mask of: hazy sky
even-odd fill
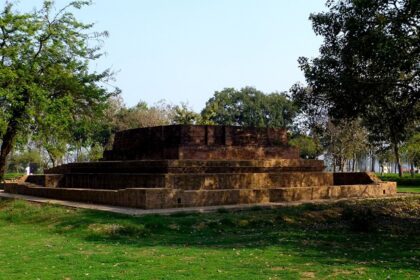
[[[131,106],[142,100],[151,103],[164,99],[172,103],[187,102],[198,112],[215,91],[228,87],[253,86],[265,92],[286,91],[296,82],[305,81],[296,61],[299,56],[315,57],[322,39],[315,36],[308,18],[310,13],[325,10],[325,0],[140,0],[96,0],[93,5],[75,13],[83,21],[96,23],[95,31],[108,30],[111,36],[104,42],[103,50],[108,54],[92,68],[101,69],[109,67],[118,72],[114,84],[122,89],[122,94],[126,104]],[[18,7],[22,10],[30,10],[43,1],[37,0],[20,0]],[[56,4],[61,7],[70,1],[58,0]]]

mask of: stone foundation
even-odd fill
[[[165,126],[134,129],[123,131],[116,134],[112,151],[106,151],[104,154],[104,160],[174,159],[217,160],[238,160],[242,159],[249,160],[256,159],[279,158],[290,159],[299,157],[299,150],[287,145],[287,133],[285,129],[263,128],[250,128],[227,126],[202,126],[180,125],[173,125],[171,126]]]
[[[146,209],[186,207],[224,205],[245,204],[254,204],[278,202],[303,201],[308,201],[317,199],[362,198],[389,196],[396,194],[396,188],[395,183],[389,182],[376,183],[378,184],[361,185],[320,186],[308,187],[279,188],[263,189],[235,189],[213,190],[200,190],[196,191],[162,188],[130,188],[114,190],[94,189],[58,188],[45,187],[23,183],[13,183],[5,185],[5,191],[11,193],[35,196],[39,196],[54,199],[120,206],[132,207]]]
[[[116,134],[113,150],[104,153],[104,160],[97,162],[71,163],[46,170],[44,175],[36,175],[26,176],[17,182],[6,184],[5,191],[11,193],[39,196],[56,199],[150,209],[160,208],[271,203],[275,202],[358,197],[378,197],[396,194],[396,183],[382,182],[372,173],[325,173],[322,161],[298,159],[299,150],[287,145],[287,135],[285,129],[263,129],[217,126],[168,126],[163,127],[146,128],[124,131]]]

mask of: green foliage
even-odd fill
[[[199,125],[212,124],[212,122],[205,121],[201,116],[201,115],[195,112],[190,108],[188,106],[186,103],[181,103],[181,105],[178,105],[173,108],[174,112],[172,122],[174,124],[194,124]]]
[[[297,134],[299,135],[295,135],[289,140],[289,144],[292,146],[297,147],[300,149],[300,156],[301,158],[314,159],[319,155],[322,150],[320,146],[315,142],[313,138],[305,135]]]
[[[97,161],[103,157],[104,147],[99,144],[94,144],[94,145],[90,147],[88,155],[88,160],[91,161]]]
[[[219,92],[216,92],[213,97],[208,100],[201,114],[202,118],[208,122],[220,125],[232,125],[258,127],[289,127],[292,123],[293,119],[296,115],[296,109],[293,103],[285,93],[277,93],[265,94],[251,87],[247,87],[240,90],[239,91],[233,88],[227,88]]]
[[[368,143],[367,133],[358,120],[351,121],[343,121],[335,123],[331,122],[328,122],[327,126],[322,138],[323,144],[326,150],[333,158],[335,162],[339,167],[341,171],[343,171],[345,162],[352,159],[354,160],[363,156],[367,153]]]
[[[391,148],[388,144],[388,146],[384,146],[379,148],[376,152],[375,154],[381,165],[383,165],[386,163],[394,162],[395,160],[395,158],[391,150]]]
[[[312,60],[300,57],[299,61],[310,90],[294,88],[295,99],[301,100],[301,104],[306,103],[315,104],[315,107],[322,107],[334,119],[349,119],[360,118],[364,126],[369,129],[376,141],[386,141],[392,144],[396,160],[399,164],[399,145],[410,135],[413,128],[419,125],[420,113],[420,96],[418,90],[420,86],[419,66],[420,50],[418,27],[420,18],[420,12],[418,1],[406,0],[395,1],[391,0],[332,0],[327,2],[329,11],[310,15],[315,33],[325,38],[318,57]]]
[[[190,109],[186,103],[181,103],[181,105],[174,106],[174,110],[173,123],[176,124],[190,125],[195,124],[204,124],[202,121],[200,114],[194,112],[191,108]]]
[[[401,148],[402,153],[409,162],[414,164],[415,165],[420,165],[420,133],[416,133],[410,137],[403,145]]]
[[[413,174],[405,174],[404,173],[402,177],[400,177],[396,174],[389,173],[385,174],[377,174],[377,175],[381,180],[386,181],[392,181],[397,183],[398,191],[399,192],[420,193],[420,175],[419,173]]]
[[[101,56],[99,44],[101,40],[107,33],[92,33],[93,24],[85,24],[78,21],[71,12],[71,8],[78,9],[90,3],[86,1],[74,1],[54,14],[55,9],[52,1],[45,1],[41,9],[28,13],[23,13],[13,10],[13,4],[6,4],[0,15],[0,97],[1,133],[2,143],[0,157],[0,177],[4,171],[5,159],[9,153],[18,135],[25,135],[32,134],[41,141],[51,146],[71,137],[80,132],[80,127],[84,127],[100,116],[111,93],[98,83],[108,80],[112,74],[109,70],[98,73],[89,71],[89,61],[96,60]]]
[[[132,107],[128,108],[122,105],[113,117],[112,115],[113,121],[114,131],[117,131],[135,128],[152,126],[167,125],[171,123],[173,112],[172,106],[162,101],[150,107],[146,102],[140,101],[138,104]]]
[[[381,174],[383,175],[378,174],[379,178],[384,181],[390,181],[397,182],[397,185],[400,186],[413,186],[420,187],[420,174],[415,174],[415,176],[413,177],[409,174],[404,174],[404,176],[400,177],[396,175],[398,174]]]
[[[38,163],[41,162],[41,156],[38,150],[28,150],[28,151],[24,151],[14,155],[13,157],[13,161],[16,163],[20,163],[25,164],[32,162]]]
[[[32,150],[26,150],[20,151],[17,153],[15,153],[10,157],[9,162],[8,169],[11,171],[21,172],[25,172],[25,169],[30,163],[31,167],[31,171],[32,173],[36,173],[38,168],[39,168],[42,163],[42,160],[41,155],[39,151],[34,149],[30,149]]]

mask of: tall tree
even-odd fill
[[[334,123],[329,121],[324,132],[323,132],[321,140],[323,146],[328,155],[331,157],[334,171],[338,167],[341,172],[343,172],[346,161],[348,164],[347,170],[355,170],[356,161],[364,156],[367,152],[368,143],[367,132],[360,124],[360,120],[354,120],[352,121],[343,121]]]
[[[251,87],[246,87],[239,90],[232,88],[227,88],[214,94],[214,96],[207,101],[206,105],[201,114],[204,121],[211,122],[215,124],[224,125],[252,126],[257,127],[287,127],[291,125],[294,117],[296,116],[296,109],[293,103],[285,93],[276,93],[266,94]]]
[[[406,159],[410,164],[410,171],[413,176],[414,174],[414,167],[419,165],[420,163],[420,133],[418,132],[412,136],[403,144],[402,149],[404,155]]]
[[[151,106],[149,106],[145,101],[141,101],[136,105],[132,107],[128,107],[122,106],[116,113],[113,117],[114,132],[133,128],[154,126],[167,125],[171,123],[173,118],[173,106],[166,103],[163,100]]]
[[[72,123],[88,118],[93,118],[102,111],[108,98],[111,94],[97,83],[110,78],[110,72],[106,71],[99,73],[89,72],[89,61],[96,60],[101,56],[99,45],[101,39],[106,33],[96,33],[91,31],[93,25],[80,23],[71,12],[72,8],[78,9],[90,3],[89,1],[74,1],[55,13],[53,1],[45,1],[41,9],[28,13],[16,12],[12,4],[6,4],[0,15],[0,113],[1,117],[0,180],[5,172],[6,159],[12,148],[16,137],[20,134],[47,132],[48,128],[52,130],[56,127],[72,127]]]
[[[306,100],[312,100],[324,106],[333,119],[361,118],[364,126],[368,128],[377,141],[386,140],[392,144],[395,157],[399,167],[399,173],[402,174],[401,166],[399,158],[399,148],[401,144],[410,134],[413,128],[419,125],[420,113],[420,96],[419,92],[420,72],[420,40],[419,36],[420,16],[420,6],[418,0],[331,0],[326,3],[330,11],[310,15],[316,35],[323,35],[324,40],[319,57],[312,60],[300,57],[299,62],[311,91],[301,92],[301,96],[310,95]]]
[[[298,147],[300,152],[300,157],[302,158],[311,159],[315,159],[322,151],[320,146],[312,137],[302,134],[295,134],[290,138],[289,143],[291,146]]]
[[[176,124],[188,125],[195,124],[204,124],[201,118],[201,115],[195,112],[189,107],[187,103],[181,103],[181,105],[178,105],[173,108],[174,112],[173,119],[173,123]]]

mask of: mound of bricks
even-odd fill
[[[396,184],[392,182],[382,182],[372,173],[325,173],[323,162],[318,160],[304,160],[299,158],[299,149],[287,145],[287,130],[270,128],[248,128],[228,126],[209,126],[173,125],[127,130],[116,133],[113,149],[105,152],[102,160],[97,162],[70,163],[46,170],[44,175],[30,175],[17,182],[6,184],[5,188],[6,192],[74,201],[142,208],[144,209],[266,203],[305,200],[360,197],[373,197],[394,195],[396,191]]]

